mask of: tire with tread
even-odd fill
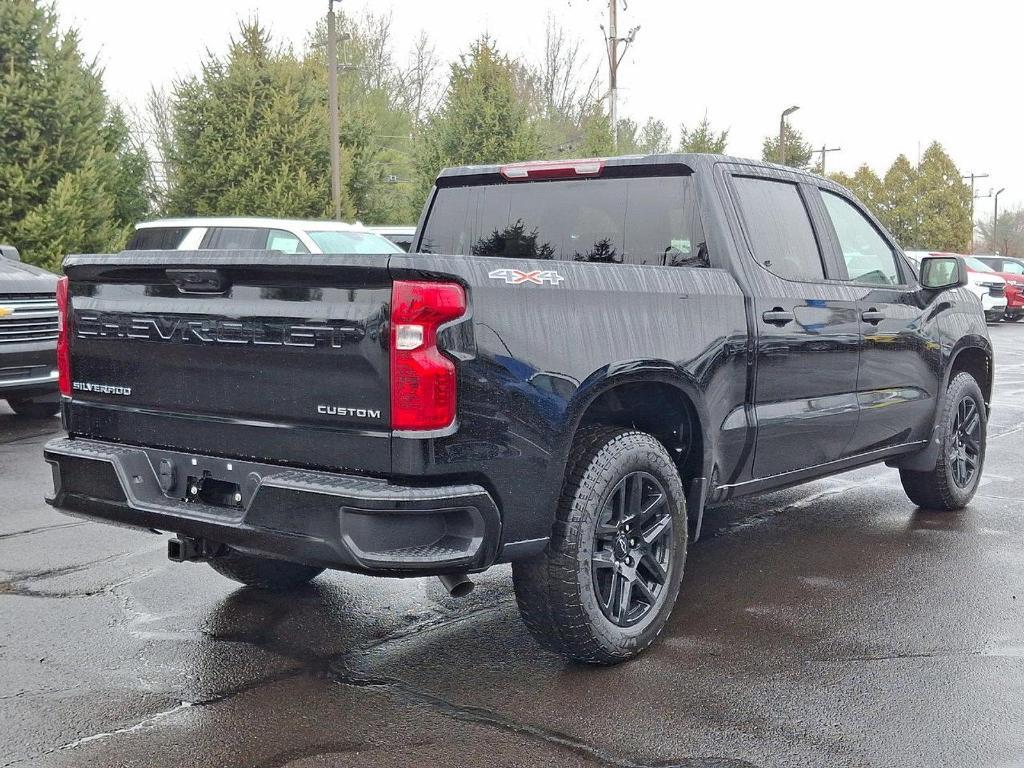
[[[310,581],[322,572],[322,568],[286,561],[244,554],[228,547],[225,552],[210,559],[209,564],[215,571],[228,578],[251,587],[272,591],[284,591],[296,588]]]
[[[60,406],[59,401],[55,400],[50,400],[36,401],[28,399],[7,398],[8,405],[15,414],[21,416],[28,418],[45,418],[54,416],[58,413]]]
[[[644,651],[662,631],[676,601],[684,567],[688,534],[685,497],[679,472],[664,446],[650,434],[620,427],[598,426],[583,428],[577,435],[568,459],[565,479],[549,544],[542,554],[513,563],[513,584],[518,605],[524,624],[541,645],[578,663],[612,665],[629,659]],[[671,544],[673,548],[663,599],[635,626],[624,627],[614,624],[601,612],[591,573],[590,555],[597,518],[621,477],[638,470],[654,476],[665,490],[667,507],[672,517]]]
[[[942,425],[942,442],[934,467],[928,471],[916,471],[900,469],[900,477],[904,490],[912,502],[924,509],[940,511],[953,511],[964,509],[976,492],[984,466],[987,419],[984,397],[977,382],[970,373],[960,372],[955,375],[948,385],[938,423]],[[974,400],[980,420],[980,449],[977,468],[971,483],[965,488],[959,487],[954,481],[948,458],[953,439],[952,430],[958,405],[965,397],[970,397]]]

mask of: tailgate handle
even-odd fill
[[[228,280],[222,273],[214,269],[193,269],[189,270],[175,269],[167,269],[166,273],[168,277],[176,286],[181,293],[223,293],[229,286]]]

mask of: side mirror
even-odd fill
[[[941,256],[928,256],[921,259],[920,282],[923,288],[934,290],[942,290],[965,286],[968,284],[968,272],[965,261],[962,256],[948,255]]]
[[[7,259],[20,262],[21,261],[20,254],[17,248],[13,246],[0,244],[0,256]]]

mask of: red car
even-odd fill
[[[1017,322],[1024,316],[1024,260],[1018,258],[999,256],[980,255],[975,257],[984,264],[998,273],[1006,282],[1006,292],[1007,304],[1005,317],[1008,321]]]

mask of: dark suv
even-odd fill
[[[17,249],[8,245],[0,245],[0,395],[17,415],[31,417],[53,416],[59,409],[56,347],[58,332],[58,315],[55,295],[57,276],[47,271],[21,262]]]

